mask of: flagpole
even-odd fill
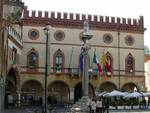
[[[69,66],[69,69],[71,64],[72,58],[74,47],[72,47],[72,48],[70,56],[70,60],[68,68]]]

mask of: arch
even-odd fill
[[[139,91],[139,89],[137,85],[134,83],[131,82],[124,84],[121,89],[122,91],[131,92],[136,91],[134,90]]]
[[[9,70],[7,74],[5,84],[6,84],[5,87],[5,107],[6,109],[9,105],[9,103],[8,103],[10,98],[9,98],[10,96],[13,102],[16,97],[17,99],[17,91],[19,90],[20,86],[20,81],[19,74],[17,73],[19,73],[16,66],[14,64],[13,66],[15,67],[12,67],[12,64],[9,68]]]
[[[30,69],[34,69],[38,67],[39,63],[39,54],[33,47],[27,54],[27,65]]]
[[[135,67],[135,60],[131,53],[129,53],[125,60],[125,70],[126,74],[133,73],[134,73]]]
[[[60,73],[64,72],[64,68],[65,56],[63,52],[59,49],[54,53],[53,59],[53,63],[54,71],[56,74],[60,74]]]
[[[60,104],[69,103],[70,99],[70,90],[68,85],[63,81],[55,81],[51,83],[48,85],[48,103],[51,104]]]
[[[78,98],[79,100],[82,96],[82,82],[80,82],[76,84],[74,88],[75,89],[74,92],[74,102],[78,101]],[[93,85],[89,83],[89,97],[92,98],[95,96],[94,93],[94,89]]]
[[[24,102],[21,104],[26,105],[42,105],[43,93],[43,89],[42,85],[39,81],[35,80],[31,80],[27,81],[23,84],[21,89],[22,97],[22,101],[20,102]]]
[[[117,89],[117,87],[114,83],[110,82],[106,82],[102,83],[99,87],[99,91],[102,92],[106,91],[109,92]]]
[[[20,81],[19,70],[17,66],[13,64],[11,64],[8,68],[9,72],[8,70],[7,76],[8,75],[10,70],[13,69],[13,70],[15,74],[17,84],[17,88],[21,87],[20,86]]]

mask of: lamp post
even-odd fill
[[[84,29],[83,33],[80,38],[81,38],[81,39],[83,42],[84,43],[82,48],[80,49],[82,49],[83,59],[84,62],[83,63],[82,81],[82,97],[76,104],[75,103],[71,109],[72,112],[75,113],[84,113],[89,112],[89,107],[88,109],[89,101],[90,100],[88,96],[89,94],[88,95],[89,90],[88,92],[89,84],[89,73],[88,69],[89,71],[88,66],[88,52],[90,48],[89,40],[92,38],[92,35],[90,35],[89,30],[89,24],[88,20],[85,20],[84,22],[83,29]]]
[[[120,31],[118,29],[118,75],[119,79],[118,81],[119,91],[120,89]]]
[[[47,113],[47,91],[48,93],[47,88],[47,77],[50,72],[50,67],[51,69],[50,64],[50,41],[49,37],[50,29],[51,27],[49,23],[47,23],[45,28],[43,29],[44,31],[44,33],[46,37],[46,45],[45,56],[46,54],[45,59],[45,87],[44,91],[45,95],[44,94],[45,100],[45,110],[44,108],[45,112],[46,113]]]

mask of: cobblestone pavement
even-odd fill
[[[44,113],[42,111],[42,107],[23,107],[21,108],[12,108],[6,109],[4,113]],[[129,110],[109,110],[109,113],[150,113],[150,109],[143,109],[139,110],[141,109],[131,110],[127,109]],[[69,108],[65,107],[59,107],[61,106],[57,107],[54,107],[52,111],[48,113],[71,113]]]

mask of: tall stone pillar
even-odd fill
[[[5,88],[4,83],[1,83],[0,86],[0,113],[3,113],[4,107],[4,102],[5,92]]]
[[[70,103],[74,103],[74,88],[70,88]]]
[[[17,91],[17,95],[18,101],[17,103],[19,108],[21,105],[21,91],[20,87]]]
[[[84,43],[81,49],[82,51],[82,53],[81,53],[83,56],[83,66],[82,81],[82,90],[83,94],[81,99],[79,99],[79,101],[75,103],[71,109],[72,113],[88,113],[89,111],[89,105],[90,99],[88,95],[89,82],[88,63],[88,59],[87,59],[89,48],[90,50],[90,45],[88,41],[92,38],[92,35],[89,34],[89,25],[88,20],[85,20],[84,23],[84,27],[83,25],[84,30],[82,36],[80,37],[81,39]]]
[[[42,104],[44,107],[45,103],[45,91],[43,91],[43,97],[42,101],[43,100]]]
[[[2,88],[3,84],[2,77],[3,79],[2,72],[2,42],[3,44],[2,39],[2,24],[3,26],[2,22],[3,8],[3,0],[0,0],[0,113],[1,113],[4,105],[3,104],[4,95],[3,92],[4,94],[3,90],[3,86]]]

